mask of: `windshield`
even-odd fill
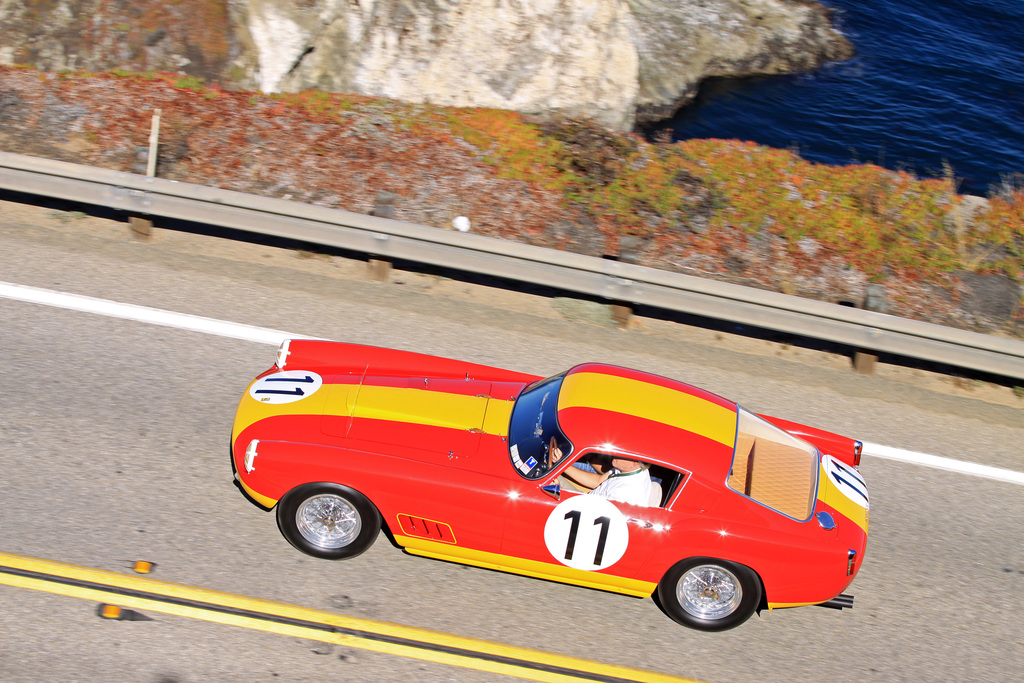
[[[738,429],[733,465],[728,481],[729,487],[777,511],[800,520],[808,520],[814,509],[819,462],[818,451],[814,446],[797,438],[754,414],[741,408],[738,411]]]
[[[539,479],[548,472],[547,454],[550,443],[553,437],[566,458],[571,453],[572,447],[557,425],[557,400],[564,373],[538,382],[530,386],[517,398],[512,413],[509,430],[509,448],[512,464],[521,475],[529,479]]]

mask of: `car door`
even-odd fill
[[[539,481],[522,480],[515,482],[515,494],[508,499],[501,554],[519,559],[536,574],[580,584],[643,593],[647,588],[632,581],[667,528],[667,511],[659,507],[642,507],[562,488],[557,484],[558,474],[564,470],[563,465]]]
[[[501,480],[482,461],[507,457],[505,443],[501,436],[484,432],[491,383],[482,381],[372,376],[334,378],[322,418],[321,431],[340,446],[353,452],[369,454],[360,460],[360,468],[373,470],[365,495],[371,498],[400,545],[442,554],[456,548],[492,553],[499,553],[503,508]]]

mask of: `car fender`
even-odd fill
[[[804,604],[827,601],[842,592],[854,577],[845,575],[845,557],[834,533],[825,532],[812,520],[805,522],[788,519],[768,522],[775,528],[771,540],[765,540],[764,525],[756,523],[746,524],[727,519],[713,517],[702,520],[699,526],[689,526],[676,542],[663,543],[650,556],[642,578],[657,583],[679,561],[695,557],[707,557],[730,561],[750,568],[761,580],[768,605],[795,603],[799,598]],[[778,513],[765,509],[765,517],[769,520]]]
[[[325,482],[343,485],[356,490],[368,499],[380,513],[385,527],[396,537],[404,537],[418,532],[403,531],[402,518],[428,521],[446,528],[444,541],[489,552],[498,552],[502,535],[502,502],[507,499],[507,494],[492,474],[463,471],[432,463],[390,455],[332,446],[275,440],[243,440],[236,447],[236,466],[240,484],[253,500],[268,509],[273,508],[288,492],[303,484]],[[254,441],[256,456],[246,465],[247,452]],[[466,505],[476,508],[477,514],[465,515]],[[445,495],[435,495],[438,490],[446,491]]]
[[[275,440],[250,439],[243,448],[241,443],[236,444],[234,456],[236,472],[240,482],[249,494],[264,507],[271,508],[289,491],[302,484],[325,481],[347,485],[370,497],[370,493],[366,490],[370,482],[360,469],[351,465],[365,459],[365,454],[347,449],[324,445]]]

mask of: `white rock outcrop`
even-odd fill
[[[526,111],[558,111],[587,115],[616,126],[628,125],[638,92],[638,55],[628,26],[632,20],[627,3],[616,0],[382,0],[330,0],[301,4],[275,0],[248,0],[247,24],[257,53],[258,69],[253,79],[263,91],[294,91],[312,87],[445,105],[493,107]]]
[[[606,125],[629,130],[635,123],[667,118],[695,95],[701,80],[713,76],[740,76],[804,71],[851,54],[850,43],[831,26],[831,12],[815,0],[180,0],[174,3],[139,3],[132,0],[0,0],[0,63],[26,64],[41,69],[168,71],[273,92],[313,88],[453,106],[474,106],[589,116]]]
[[[554,111],[586,115],[615,128],[631,128],[635,121],[665,118],[694,96],[700,81],[706,77],[779,73],[813,68],[828,60],[850,56],[850,44],[831,27],[829,11],[812,0],[305,0],[234,0],[237,20],[248,30],[255,55],[248,55],[252,85],[266,91],[296,91],[311,87],[444,105],[494,107],[530,112]]]

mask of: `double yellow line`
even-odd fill
[[[31,558],[0,553],[0,584],[70,596],[130,608],[170,614],[445,664],[526,679],[556,683],[595,681],[611,683],[630,682],[695,682],[691,679],[605,664],[400,625],[361,619],[275,602]]]

